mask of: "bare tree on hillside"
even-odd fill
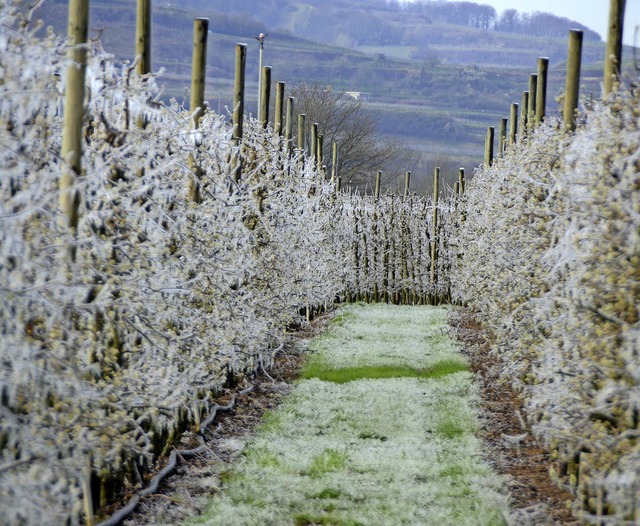
[[[395,181],[402,173],[398,167],[402,159],[409,160],[410,156],[404,149],[394,142],[382,142],[377,134],[377,127],[375,119],[366,109],[361,100],[342,92],[317,84],[302,83],[293,87],[290,94],[295,98],[295,110],[297,114],[305,114],[307,123],[306,144],[310,142],[310,123],[318,123],[319,133],[324,136],[323,158],[330,171],[332,167],[332,142],[338,143],[338,173],[342,176],[343,185],[357,188],[362,191],[370,191],[377,171],[382,169],[384,176],[384,185],[395,186]],[[408,165],[404,170],[411,169]]]

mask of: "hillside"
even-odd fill
[[[153,70],[164,70],[159,82],[165,84],[165,97],[188,101],[193,17],[210,17],[207,96],[211,107],[223,113],[231,103],[235,43],[246,42],[250,45],[247,61],[248,111],[255,114],[257,94],[258,44],[251,37],[263,31],[269,33],[265,45],[265,64],[273,67],[274,80],[316,82],[342,90],[366,93],[366,104],[376,117],[382,137],[400,141],[419,152],[424,162],[406,168],[429,173],[434,162],[471,168],[480,162],[486,126],[497,125],[501,117],[506,117],[510,103],[519,101],[539,55],[551,58],[549,110],[555,110],[553,99],[563,88],[566,32],[577,23],[555,17],[546,20],[542,30],[537,21],[514,15],[509,20],[468,1],[457,11],[448,11],[438,2],[415,3],[405,7],[384,1],[344,0],[322,1],[317,0],[253,1],[230,3],[226,0],[186,0],[180,6],[167,2],[155,4],[153,14]],[[92,0],[91,15],[93,34],[99,34],[105,49],[123,60],[132,60],[135,28],[135,4],[122,0]],[[66,0],[46,0],[38,14],[58,32],[66,32]],[[598,63],[605,52],[597,34],[585,28],[584,67]],[[598,72],[594,78],[584,75],[583,93],[599,93]]]

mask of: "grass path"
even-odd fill
[[[362,306],[343,307],[326,333],[309,342],[310,360],[301,379],[282,405],[268,416],[254,438],[247,444],[239,461],[219,474],[222,491],[214,496],[204,514],[188,525],[456,525],[504,525],[502,511],[505,505],[500,480],[483,461],[477,432],[477,391],[467,365],[446,330],[447,308],[420,307]]]

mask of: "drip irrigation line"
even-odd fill
[[[159,486],[163,479],[165,478],[175,470],[178,464],[178,457],[185,458],[190,458],[202,453],[206,450],[206,445],[202,443],[197,447],[192,449],[182,450],[173,449],[170,454],[169,459],[165,467],[155,475],[147,487],[134,495],[124,507],[114,513],[106,520],[97,524],[96,526],[119,526],[126,517],[135,510],[141,499],[141,498],[157,492]],[[237,397],[247,394],[253,390],[252,385],[234,395],[228,404],[222,405],[217,404],[210,408],[210,414],[202,423],[199,432],[200,442],[209,425],[214,422],[218,412],[231,410],[235,405]]]

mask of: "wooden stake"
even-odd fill
[[[529,96],[529,91],[524,91],[522,95],[522,99],[520,109],[520,133],[519,140],[522,140],[527,134],[528,118]]]
[[[318,123],[312,123],[309,149],[309,153],[314,162],[317,162],[317,150],[318,142],[317,144],[318,130]]]
[[[502,118],[500,122],[499,133],[499,139],[498,156],[502,156],[504,153],[507,136],[507,130],[508,118]]]
[[[543,122],[546,115],[546,103],[547,93],[548,73],[549,59],[545,57],[539,57],[538,60],[537,86],[535,120],[536,126]]]
[[[527,113],[527,123],[529,128],[533,130],[535,122],[536,107],[537,97],[537,74],[530,74],[529,79],[529,93]]]
[[[323,157],[324,139],[324,135],[319,133],[318,132],[317,141],[317,153],[316,151],[317,159],[317,166],[319,170],[322,169],[323,165],[324,158]]]
[[[493,163],[494,151],[494,143],[495,127],[488,127],[486,136],[485,145],[484,163],[486,168],[490,167]]]
[[[246,51],[247,47],[247,43],[239,43],[236,45],[235,68],[234,91],[234,103],[232,133],[233,142],[236,147],[240,146],[243,136],[243,122],[244,114],[245,92]],[[235,183],[239,182],[241,177],[242,165],[238,152],[234,158],[232,168],[232,176]]]
[[[333,142],[332,147],[332,172],[331,181],[332,183],[336,181],[336,178],[338,174],[338,144],[335,142]]]
[[[233,139],[237,146],[241,142],[243,135],[243,125],[245,94],[245,82],[246,54],[247,44],[243,43],[238,43],[236,47],[235,74],[234,91],[233,131]]]
[[[289,154],[291,154],[293,147],[292,139],[293,127],[294,105],[294,97],[289,97],[287,101],[286,114],[286,121],[285,136],[286,142],[288,146]]]
[[[576,124],[576,113],[578,106],[582,48],[583,36],[583,32],[579,30],[571,30],[569,35],[567,68],[563,117],[564,125],[566,130],[571,131],[575,130]]]
[[[145,75],[151,72],[151,0],[137,0],[136,36],[136,56],[138,59],[136,70],[139,75]]]
[[[439,186],[440,168],[436,167],[434,170],[433,187],[433,199],[431,245],[431,257],[430,280],[432,295],[432,304],[436,304],[436,275],[437,251],[438,216]]]
[[[518,130],[518,110],[519,106],[518,103],[512,103],[510,109],[510,121],[509,144],[513,145],[516,143]]]
[[[267,127],[269,118],[270,96],[271,92],[271,67],[265,66],[262,70],[261,93],[260,97],[261,109],[260,107],[261,123],[264,130]]]
[[[375,189],[375,193],[374,195],[376,200],[378,200],[380,196],[381,184],[382,171],[378,170],[376,174]]]
[[[410,171],[407,171],[405,175],[405,182],[403,195],[403,199],[406,200],[408,196],[409,192],[411,173]]]
[[[300,153],[302,155],[304,154],[305,146],[306,117],[306,114],[298,114],[298,137],[297,146]]]
[[[604,96],[606,97],[611,93],[612,89],[620,74],[620,69],[622,57],[622,46],[624,19],[626,0],[610,0],[608,31],[605,56],[604,69]]]
[[[193,116],[197,128],[199,121],[205,110],[204,101],[206,68],[206,59],[209,18],[194,18],[194,25],[191,90],[190,105],[190,110]]]
[[[61,213],[66,217],[66,223],[75,237],[77,233],[80,194],[73,187],[77,177],[81,175],[81,161],[82,155],[85,79],[87,60],[87,47],[89,16],[89,0],[70,0],[68,16],[69,62],[67,70],[67,79],[64,104],[64,114],[62,148],[61,152],[64,163],[59,182],[60,194],[59,201]],[[75,246],[69,246],[69,254],[71,261],[75,261]]]
[[[460,193],[463,195],[465,192],[465,183],[466,185],[465,176],[465,170],[462,166],[459,169],[459,175]]]
[[[275,115],[274,120],[274,130],[276,134],[282,136],[284,132],[283,123],[284,96],[285,86],[285,82],[277,82],[276,87]]]

